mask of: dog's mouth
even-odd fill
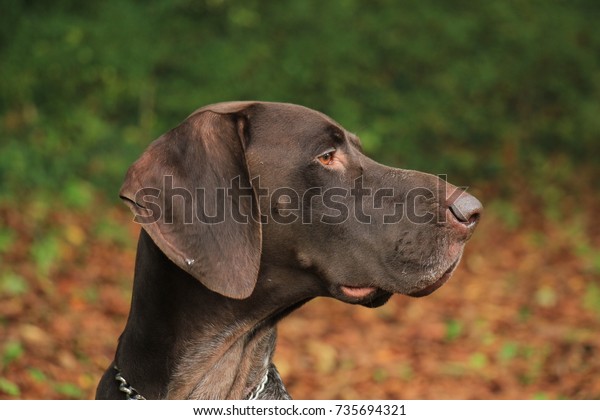
[[[446,283],[450,279],[460,260],[460,256],[442,275],[439,279],[430,285],[426,287],[415,292],[408,293],[409,296],[414,297],[423,297],[428,295],[432,293],[438,289]]]
[[[330,289],[333,297],[346,303],[357,304],[372,308],[381,306],[387,302],[392,295],[392,293],[383,290],[377,287],[371,286],[361,286],[339,285]]]
[[[342,285],[340,288],[343,294],[352,299],[363,299],[376,292],[378,288],[374,287],[359,287]]]

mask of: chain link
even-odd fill
[[[268,377],[269,369],[267,369],[263,378],[256,389],[248,396],[247,400],[257,400],[260,396],[262,392],[263,392],[268,381]]]
[[[126,400],[146,400],[136,389],[129,385],[125,378],[122,376],[121,372],[115,364],[113,369],[117,372],[115,376],[115,380],[119,383],[119,390],[126,394]]]

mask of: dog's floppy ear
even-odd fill
[[[177,265],[197,279],[210,290],[232,298],[243,299],[251,295],[257,281],[261,252],[261,229],[257,198],[252,188],[244,152],[247,139],[248,112],[252,103],[238,103],[219,104],[199,109],[178,126],[154,141],[128,171],[120,195],[136,216],[134,220],[140,223],[164,254]]]

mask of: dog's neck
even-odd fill
[[[313,276],[289,269],[262,266],[254,294],[245,300],[230,299],[208,290],[199,282],[168,260],[143,230],[139,239],[131,309],[127,325],[120,339],[115,361],[131,385],[146,398],[201,399],[243,399],[259,384],[271,362],[275,345],[277,321],[301,304],[323,292]],[[289,282],[282,288],[280,282]]]

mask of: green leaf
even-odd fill
[[[486,355],[480,352],[479,352],[472,354],[469,360],[469,364],[472,368],[477,369],[482,369],[486,367],[488,363],[488,359]]]
[[[594,283],[589,283],[586,288],[585,293],[583,298],[583,302],[585,309],[599,313],[600,313],[600,286]]]
[[[34,261],[39,272],[43,274],[47,274],[54,264],[59,258],[60,250],[60,245],[58,239],[53,235],[51,234],[45,237],[44,237],[37,241],[32,245],[31,252]]]
[[[16,397],[20,396],[20,392],[21,392],[17,384],[14,383],[3,377],[0,377],[0,391],[12,396]]]
[[[7,251],[11,248],[15,241],[15,235],[14,231],[8,228],[0,228],[0,253],[3,253]]]
[[[23,355],[24,351],[21,343],[17,341],[10,341],[5,344],[3,349],[2,360],[3,366],[7,366],[14,361],[18,359]]]
[[[500,350],[498,355],[500,360],[504,362],[507,362],[513,359],[517,356],[519,349],[519,345],[513,342],[508,342],[504,344]]]
[[[44,372],[36,368],[31,368],[29,369],[28,370],[29,376],[35,381],[39,383],[47,381],[47,377]]]
[[[72,383],[59,383],[54,386],[55,391],[67,397],[72,398],[81,398],[83,395],[83,391],[76,385]]]
[[[457,339],[460,335],[462,333],[463,327],[461,322],[457,320],[453,319],[451,319],[446,322],[446,340],[449,341],[453,341]]]
[[[16,296],[25,294],[29,288],[27,281],[22,277],[12,272],[8,272],[1,275],[0,280],[0,294],[6,294],[10,296]]]

